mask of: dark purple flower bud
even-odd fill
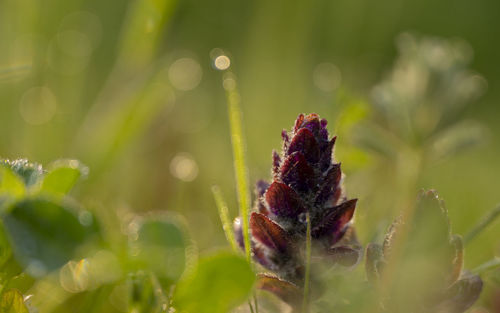
[[[257,182],[255,207],[250,219],[252,249],[255,259],[266,268],[276,273],[280,277],[274,281],[269,278],[262,285],[263,289],[274,291],[280,297],[284,297],[279,290],[287,288],[281,286],[282,279],[298,284],[302,282],[305,268],[301,250],[304,246],[306,235],[306,212],[310,215],[313,244],[318,254],[314,256],[332,264],[338,264],[348,267],[356,265],[361,255],[360,248],[354,236],[345,234],[353,232],[350,222],[353,216],[357,200],[346,200],[341,184],[342,174],[339,163],[333,163],[332,152],[336,137],[328,138],[327,121],[316,114],[304,115],[300,114],[297,118],[291,132],[282,131],[283,150],[280,154],[274,151],[272,155],[272,183],[268,184],[262,181]]]

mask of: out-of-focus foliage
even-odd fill
[[[248,298],[255,279],[255,276],[249,264],[244,258],[228,254],[218,254],[218,255],[201,258],[196,268],[179,282],[174,295],[174,306],[181,312],[198,312],[202,313],[209,312],[220,313],[227,312],[243,301]]]
[[[259,178],[269,178],[270,150],[280,148],[279,133],[300,113],[315,112],[328,119],[338,139],[335,153],[346,175],[343,181],[351,197],[359,198],[354,219],[360,243],[382,242],[387,227],[400,211],[413,205],[417,189],[437,189],[450,209],[448,213],[455,234],[474,234],[465,243],[465,268],[481,270],[485,288],[474,310],[494,312],[499,306],[500,275],[497,268],[486,266],[500,254],[497,215],[489,211],[498,204],[499,139],[500,70],[496,38],[500,23],[500,3],[494,0],[474,1],[389,0],[384,2],[340,0],[286,1],[196,1],[192,0],[64,1],[5,0],[0,2],[0,158],[26,158],[46,164],[57,158],[79,159],[91,169],[89,173],[79,163],[57,162],[41,171],[39,165],[19,160],[25,172],[0,166],[0,216],[22,201],[48,201],[84,222],[89,215],[74,212],[89,212],[100,232],[73,251],[69,262],[38,280],[23,271],[5,228],[0,236],[0,261],[3,265],[2,287],[19,290],[41,312],[125,312],[132,307],[137,310],[162,310],[172,290],[156,293],[155,285],[171,285],[171,280],[154,279],[155,273],[172,273],[167,269],[145,270],[159,265],[153,260],[134,260],[134,221],[149,220],[148,211],[169,210],[168,221],[181,228],[188,270],[200,249],[200,254],[226,243],[209,189],[216,182],[226,197],[229,218],[237,215],[237,202],[225,97],[220,72],[213,69],[228,66],[234,75],[225,79],[227,89],[238,82],[246,146],[245,154],[250,186]],[[370,303],[370,288],[358,288],[366,278],[360,266],[345,276],[324,272],[325,294],[314,300],[313,309],[370,312],[362,303]],[[160,254],[173,247],[169,243],[151,248]],[[132,291],[141,289],[140,297],[132,299]],[[72,186],[79,177],[88,177],[83,183]],[[186,222],[178,223],[177,214],[184,216]],[[352,294],[362,295],[352,301]]]

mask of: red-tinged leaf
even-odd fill
[[[259,213],[253,212],[250,218],[250,227],[253,238],[264,245],[272,250],[281,254],[285,254],[290,250],[291,245],[288,234],[282,229],[279,225],[272,221],[264,215]]]
[[[272,293],[282,300],[292,305],[297,305],[302,299],[302,293],[299,287],[292,283],[285,281],[273,276],[263,274],[259,274],[257,278],[256,288],[267,291]]]
[[[306,157],[307,161],[315,164],[319,161],[320,153],[317,141],[311,130],[305,128],[301,128],[293,137],[287,152],[287,156],[295,152],[300,152]]]
[[[302,153],[298,152],[295,152],[287,158],[283,163],[281,170],[281,178],[285,184],[289,185],[294,189],[299,192],[305,192],[314,191],[313,188],[316,188],[316,185],[314,181],[314,171],[309,165],[306,159]]]
[[[336,242],[342,237],[345,227],[349,222],[352,219],[356,205],[357,199],[353,199],[342,203],[325,211],[327,212],[324,216],[312,230],[312,236],[316,238],[328,236],[330,240],[330,244],[334,244]]]
[[[274,215],[282,217],[297,217],[300,213],[306,211],[302,204],[295,191],[286,185],[282,183],[277,182],[273,182],[266,192],[265,194],[265,198],[270,210]]]

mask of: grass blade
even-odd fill
[[[242,114],[240,104],[240,97],[237,91],[236,85],[236,81],[233,74],[228,71],[223,78],[223,85],[226,91],[230,129],[231,138],[233,153],[235,174],[236,178],[237,192],[239,205],[240,215],[242,219],[242,226],[244,242],[245,254],[248,261],[251,262],[251,256],[249,232],[249,213],[250,201],[248,175],[245,158],[244,140],[242,126]]]
[[[237,252],[238,248],[232,227],[231,220],[229,216],[228,207],[224,199],[221,191],[218,186],[212,186],[212,190],[222,224],[225,235],[227,240],[230,244],[233,250]]]
[[[493,270],[497,268],[500,268],[500,258],[498,257],[494,257],[494,258],[484,263],[472,270],[473,273],[477,274],[481,274],[485,272]]]
[[[476,226],[473,227],[464,237],[464,243],[466,244],[470,242],[472,240],[482,231],[495,221],[495,220],[500,214],[500,205],[499,205],[485,215]]]

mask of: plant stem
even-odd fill
[[[212,190],[218,210],[221,221],[226,238],[229,243],[234,251],[238,251],[238,247],[236,242],[229,215],[227,203],[224,200],[221,190],[218,186],[214,185],[212,188]]]
[[[310,280],[311,246],[311,225],[309,212],[307,212],[306,215],[307,230],[306,231],[306,259],[305,261],[306,265],[304,283],[304,290],[302,306],[302,312],[304,313],[308,312],[309,289]]]
[[[499,215],[500,217],[500,205],[499,205],[485,215],[476,226],[473,227],[464,237],[464,243],[467,244],[473,239],[482,231],[493,222]]]
[[[254,304],[256,313],[259,313],[258,304],[256,292],[254,291],[253,295],[254,299]]]
[[[248,303],[251,313],[255,313],[252,306],[251,301],[252,300],[248,300]]]

